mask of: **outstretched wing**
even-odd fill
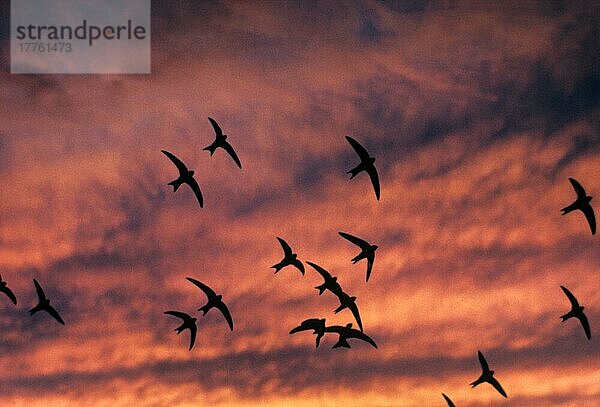
[[[235,151],[229,142],[225,141],[224,140],[222,148],[223,147],[225,149],[235,162],[237,166],[241,169],[242,167],[240,160]]]
[[[309,261],[306,261],[306,263],[310,265],[313,268],[323,277],[326,282],[331,280],[333,278],[331,274],[326,270],[320,266]]]
[[[372,166],[368,166],[366,170],[369,176],[372,183],[377,200],[381,199],[380,198],[380,184],[379,180],[378,173],[374,165],[370,165]]]
[[[296,259],[295,259],[291,264],[300,270],[301,274],[304,275],[305,273],[305,269],[303,264],[300,260]]]
[[[228,308],[224,302],[220,301],[216,306],[222,313],[224,316],[229,326],[231,331],[233,331],[233,322],[231,314]]]
[[[596,222],[594,212],[592,207],[588,204],[585,204],[581,209],[585,216],[589,224],[591,231],[592,235],[594,235],[596,231]]]
[[[203,207],[203,198],[201,190],[195,178],[191,177],[188,181],[187,179],[186,182],[190,187],[194,193],[198,201],[201,208]]]
[[[362,340],[370,344],[374,347],[377,348],[377,346],[373,339],[367,335],[362,332],[355,329],[350,328],[348,333],[347,336]]]
[[[448,407],[455,407],[455,405],[449,397],[443,393],[442,394],[442,395],[446,401],[448,405]]]
[[[493,377],[492,376],[489,380],[489,383],[502,395],[507,398],[507,394],[506,393],[498,381]]]
[[[581,313],[576,314],[576,316],[580,321],[585,333],[588,340],[591,340],[591,332],[588,320],[586,316],[582,311]]]
[[[369,162],[370,156],[366,149],[357,141],[351,137],[350,136],[346,136],[346,138],[350,144],[360,157],[361,161],[365,162]]]
[[[50,305],[49,305],[45,308],[44,308],[48,313],[49,314],[53,317],[60,323],[63,325],[65,325],[65,323],[61,317],[55,309]]]
[[[185,278],[199,288],[206,294],[209,299],[216,297],[216,294],[211,288],[197,280],[193,278],[187,277]]]
[[[578,181],[572,178],[569,178],[569,180],[573,187],[577,195],[578,200],[579,199],[583,199],[586,197],[586,193],[584,189]]]
[[[489,366],[484,356],[481,352],[482,351],[478,351],[479,362],[480,362],[483,372],[485,372],[489,371]]]
[[[41,302],[41,300],[46,298],[45,294],[42,288],[36,279],[33,279],[34,284],[36,289],[37,295]]]
[[[351,311],[360,329],[360,331],[363,331],[363,327],[361,319],[358,308],[355,302],[353,302],[349,304],[348,307]]]
[[[3,287],[1,291],[4,292],[13,303],[15,305],[18,303],[14,294],[10,288],[6,286],[7,287]]]
[[[197,327],[195,323],[194,323],[189,326],[190,333],[190,344],[189,349],[190,351],[193,347],[195,343],[197,332]]]
[[[343,232],[338,232],[340,236],[341,236],[347,240],[363,249],[370,247],[370,243],[362,239],[347,233]]]
[[[293,253],[291,248],[287,243],[286,241],[279,237],[277,237],[278,241],[279,241],[282,248],[284,252],[284,256],[287,257],[293,256],[292,255]]]
[[[215,120],[210,117],[208,117],[208,119],[212,125],[216,134],[216,138],[218,139],[222,137],[223,135],[222,129],[220,127]]]
[[[579,304],[577,300],[573,294],[565,287],[561,285],[561,288],[569,300],[571,304],[572,308],[578,308],[579,306]]]
[[[166,314],[174,316],[179,318],[185,321],[190,319],[191,318],[189,314],[181,312],[175,311],[165,311],[164,314]]]
[[[310,319],[305,320],[297,327],[292,329],[288,334],[293,334],[299,332],[307,330],[311,330],[319,332],[325,330],[325,319],[310,318]]]
[[[372,271],[374,260],[374,254],[373,254],[367,257],[367,262],[366,281],[368,282]]]
[[[161,152],[167,156],[173,163],[178,169],[181,173],[187,173],[188,169],[184,163],[174,155],[171,153],[165,150],[161,150]]]

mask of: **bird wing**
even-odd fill
[[[293,253],[291,248],[284,239],[277,237],[278,241],[279,241],[282,248],[284,252],[284,256],[287,257],[293,256],[292,255]]]
[[[481,352],[482,351],[478,351],[478,355],[481,366],[483,371],[485,372],[489,371],[489,366],[484,356]]]
[[[565,287],[561,285],[561,288],[569,300],[573,308],[575,308],[579,307],[579,304],[577,300],[573,294]]]
[[[193,278],[187,277],[186,279],[195,285],[199,288],[206,294],[209,299],[216,297],[216,294],[211,288],[197,280]]]
[[[197,332],[197,327],[196,323],[194,323],[189,327],[190,333],[190,345],[189,349],[190,351],[193,347],[195,343]]]
[[[16,297],[15,296],[11,289],[8,287],[4,287],[0,290],[5,293],[12,302],[16,305],[17,303]]]
[[[187,167],[181,160],[171,153],[165,150],[161,150],[163,154],[165,154],[173,163],[178,169],[181,173],[185,173],[189,172]]]
[[[370,165],[372,166],[368,166],[366,170],[371,180],[376,196],[377,200],[381,199],[380,198],[380,185],[379,180],[378,173],[374,165]]]
[[[367,257],[367,262],[366,281],[368,282],[372,271],[374,260],[374,252],[373,254]]]
[[[363,327],[361,319],[358,308],[355,302],[353,302],[349,304],[348,307],[351,311],[360,329],[360,331],[363,331]]]
[[[292,264],[293,265],[301,271],[302,275],[306,274],[305,273],[305,269],[303,263],[299,260],[297,259],[293,261]]]
[[[231,314],[228,308],[224,302],[220,301],[216,306],[222,313],[224,316],[229,326],[231,331],[233,331],[233,322]]]
[[[578,181],[572,178],[568,178],[571,183],[576,193],[578,198],[584,199],[586,196],[587,195],[584,189]]]
[[[369,343],[370,344],[374,347],[377,348],[377,346],[373,339],[367,335],[362,332],[355,329],[351,328],[347,329],[347,337],[351,337],[362,340]]]
[[[208,117],[208,119],[212,125],[216,134],[217,139],[222,137],[223,135],[222,129],[220,127],[215,120],[210,117]]]
[[[235,162],[237,166],[241,169],[242,167],[240,160],[235,151],[229,142],[225,141],[224,141],[222,146],[229,154]]]
[[[323,277],[325,281],[328,281],[332,279],[333,278],[331,274],[326,270],[320,266],[316,264],[309,261],[306,261],[306,263],[310,265],[312,267]]]
[[[53,317],[60,323],[63,325],[65,325],[65,323],[61,317],[58,313],[55,308],[54,308],[50,305],[49,305],[45,308],[44,308],[48,313],[49,314]]]
[[[347,233],[343,232],[338,232],[340,236],[341,236],[347,240],[363,249],[370,247],[370,243],[362,239]]]
[[[492,376],[489,380],[489,382],[499,393],[505,397],[507,397],[507,395],[506,393],[498,381],[493,377]]]
[[[443,393],[442,394],[442,395],[446,401],[448,405],[448,407],[455,407],[455,405],[449,397]]]
[[[45,294],[42,288],[35,278],[33,280],[36,290],[37,294],[39,299],[41,300],[46,298]]]
[[[593,235],[595,234],[596,228],[596,222],[594,212],[592,207],[588,203],[581,208],[581,209],[585,216],[589,224],[592,234]]]
[[[203,198],[201,190],[195,178],[191,177],[188,181],[187,179],[186,182],[190,187],[194,193],[198,201],[201,208],[203,207]]]
[[[350,144],[360,157],[361,161],[368,162],[370,158],[370,156],[366,149],[357,141],[351,137],[350,136],[346,136],[346,138]]]
[[[166,314],[174,316],[179,318],[185,321],[189,320],[191,318],[189,314],[177,311],[165,311],[164,314]]]
[[[589,341],[591,338],[591,332],[588,319],[587,319],[586,315],[582,312],[575,316],[579,319],[584,330],[587,338]]]
[[[298,327],[294,328],[290,331],[290,335],[301,331],[309,330],[320,331],[324,330],[325,326],[325,319],[310,318],[301,322],[301,323]]]

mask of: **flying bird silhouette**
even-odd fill
[[[179,335],[183,330],[188,329],[190,330],[190,342],[189,351],[194,347],[197,331],[197,326],[196,324],[197,318],[191,316],[186,313],[175,311],[165,311],[164,314],[171,315],[182,319],[183,323],[179,327],[175,328],[175,332],[176,330]]]
[[[481,376],[475,381],[470,384],[473,388],[482,383],[487,382],[493,386],[502,396],[507,397],[507,395],[502,387],[498,381],[493,377],[494,371],[490,370],[487,362],[481,351],[478,351],[478,355],[480,364],[481,364],[482,372]]]
[[[209,151],[211,156],[212,156],[218,147],[223,148],[232,158],[240,169],[242,168],[241,163],[235,151],[231,145],[227,140],[227,135],[223,134],[222,130],[215,120],[208,116],[208,118],[212,125],[216,134],[216,140],[210,145],[202,149]]]
[[[351,174],[350,179],[354,178],[357,174],[363,171],[367,172],[371,180],[375,193],[377,200],[379,200],[380,196],[380,187],[378,174],[376,169],[374,165],[375,158],[371,157],[365,148],[358,142],[350,136],[346,136],[346,138],[358,155],[361,161],[358,166],[348,171],[347,173]]]
[[[40,311],[45,311],[53,317],[60,323],[63,325],[65,325],[64,321],[58,313],[55,308],[52,307],[42,288],[36,279],[33,280],[39,300],[39,303],[33,308],[29,311],[30,315],[34,315],[36,313]]]
[[[278,263],[272,266],[275,270],[274,274],[278,273],[280,270],[289,265],[294,266],[304,275],[305,273],[305,269],[303,263],[297,259],[297,254],[293,252],[291,248],[286,241],[281,238],[277,237],[284,252],[284,258]]]
[[[316,270],[324,279],[324,283],[314,288],[318,290],[320,296],[326,289],[337,295],[343,292],[341,287],[337,281],[337,277],[332,276],[328,271],[316,264],[306,260],[306,263]]]
[[[299,332],[307,330],[313,330],[312,334],[316,334],[316,347],[318,347],[320,343],[321,338],[325,335],[325,319],[320,319],[312,318],[303,321],[299,326],[291,330],[288,334],[293,334]]]
[[[17,300],[12,290],[7,286],[7,282],[3,280],[2,279],[1,274],[0,277],[0,292],[4,292],[13,303],[15,305],[17,304]]]
[[[338,342],[334,344],[332,348],[336,348],[340,347],[351,348],[350,344],[347,341],[347,339],[354,338],[362,340],[370,344],[377,349],[377,346],[373,339],[368,336],[361,331],[352,328],[352,324],[349,323],[345,326],[340,326],[336,325],[327,327],[325,327],[325,333],[336,333],[339,335]]]
[[[358,308],[356,304],[356,296],[350,296],[343,291],[337,295],[340,302],[340,306],[334,310],[334,314],[339,312],[346,308],[348,308],[352,313],[361,331],[363,331],[363,327],[360,316]]]
[[[363,259],[367,259],[367,264],[366,279],[367,283],[371,274],[375,256],[375,252],[379,246],[375,245],[372,245],[368,242],[362,239],[344,232],[338,232],[342,237],[361,248],[361,252],[355,257],[351,260],[354,264]]]
[[[570,318],[574,317],[579,319],[582,326],[585,332],[585,334],[588,340],[591,340],[591,333],[589,323],[587,318],[583,311],[584,307],[580,305],[578,301],[572,293],[564,286],[560,286],[563,291],[569,300],[571,304],[571,309],[568,313],[561,316],[563,322]]]
[[[581,210],[584,214],[590,227],[592,235],[594,235],[596,230],[596,222],[595,218],[594,211],[590,204],[592,197],[587,195],[584,189],[578,181],[570,177],[569,179],[577,195],[576,200],[570,205],[561,209],[563,215],[564,215],[575,210]]]
[[[446,401],[448,405],[448,407],[455,407],[455,405],[449,397],[443,393],[442,394],[442,395]]]
[[[222,295],[218,295],[209,287],[199,281],[189,277],[185,278],[203,291],[206,295],[208,299],[207,304],[199,308],[198,311],[202,311],[204,316],[211,308],[216,308],[220,310],[227,322],[231,330],[233,331],[233,321],[229,310],[225,303],[222,300]]]
[[[180,174],[177,179],[168,183],[168,185],[172,185],[175,193],[183,183],[187,183],[194,193],[198,201],[201,208],[203,207],[203,197],[199,186],[197,182],[193,176],[194,174],[194,170],[188,170],[187,166],[179,159],[171,153],[165,150],[161,150],[174,164],[178,169]]]

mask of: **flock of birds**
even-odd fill
[[[334,311],[336,314],[345,309],[350,310],[359,329],[352,328],[352,324],[326,326],[326,318],[311,318],[303,321],[288,333],[293,334],[303,331],[311,331],[316,337],[316,348],[326,333],[338,334],[338,338],[333,348],[343,347],[350,348],[349,338],[361,340],[377,348],[375,341],[363,331],[363,325],[355,298],[343,290],[336,277],[331,275],[326,269],[310,261],[305,261],[324,279],[323,283],[315,288],[321,296],[326,290],[336,296],[340,304]],[[360,143],[351,137],[345,137],[360,159],[360,163],[347,172],[352,179],[361,172],[366,172],[370,179],[376,198],[380,200],[380,187],[378,173],[374,165],[375,160]],[[161,150],[179,170],[178,178],[168,183],[176,192],[181,185],[188,184],[202,209],[204,202],[200,186],[194,177],[194,171],[189,169],[178,157],[166,150]],[[596,231],[596,222],[593,209],[590,204],[591,198],[577,180],[568,178],[576,193],[576,200],[571,204],[561,209],[562,215],[578,210],[584,214],[593,235]],[[232,332],[233,330],[233,319],[229,309],[223,301],[222,296],[205,284],[191,277],[185,278],[200,289],[207,296],[207,303],[198,309],[204,317],[209,310],[215,308],[221,312]],[[359,247],[361,251],[351,261],[355,263],[367,259],[366,280],[368,282],[372,272],[377,246],[363,239],[344,232],[338,232],[340,236]],[[216,136],[215,140],[202,150],[209,151],[211,156],[220,148],[230,155],[237,167],[242,168],[240,159],[217,122],[209,117]],[[571,318],[576,318],[580,321],[587,339],[591,341],[591,332],[588,320],[576,297],[565,286],[559,286],[570,301],[571,309],[560,317],[563,322]],[[304,264],[284,239],[277,237],[282,248],[284,257],[270,268],[275,269],[274,275],[288,266],[295,267],[302,275],[306,274]],[[475,387],[482,383],[490,383],[503,397],[509,397],[494,375],[481,351],[477,352],[482,371],[481,375],[469,385]],[[28,312],[33,315],[43,310],[64,326],[64,321],[50,302],[38,281],[33,279],[39,303]],[[163,313],[181,319],[183,323],[174,330],[179,334],[186,329],[190,331],[190,351],[194,346],[197,333],[197,319],[182,311],[170,310]],[[16,306],[17,298],[0,275],[0,289]],[[441,393],[449,406],[453,407],[454,403],[446,394]]]

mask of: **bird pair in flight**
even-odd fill
[[[195,172],[187,167],[178,157],[166,150],[161,150],[173,163],[179,171],[179,177],[175,180],[168,183],[168,185],[172,185],[175,193],[183,183],[189,185],[196,197],[201,208],[203,207],[203,196],[199,185],[194,177]],[[214,129],[216,137],[213,143],[202,149],[208,151],[209,151],[211,156],[214,154],[217,148],[221,148],[229,154],[240,169],[243,168],[237,154],[231,145],[227,140],[227,136],[222,130],[215,120],[210,117],[208,118]]]
[[[56,310],[50,303],[50,302],[41,286],[37,280],[33,279],[34,284],[38,298],[38,304],[28,312],[33,315],[40,311],[44,311],[54,318],[63,325],[65,324],[62,318]],[[11,289],[8,286],[6,281],[2,280],[2,278],[0,275],[0,292],[2,292],[12,301],[14,305],[17,305],[17,300],[15,295]]]
[[[211,288],[199,281],[190,277],[185,278],[203,291],[207,297],[208,302],[197,310],[202,312],[203,317],[210,309],[214,308],[218,309],[223,315],[229,326],[231,331],[233,331],[233,320],[230,311],[222,299],[222,295],[218,295]],[[197,326],[196,324],[197,318],[193,317],[186,313],[178,311],[165,311],[164,314],[172,315],[179,318],[183,321],[181,325],[174,330],[179,334],[186,329],[190,329],[190,343],[189,350],[191,350],[195,343],[197,332]]]

